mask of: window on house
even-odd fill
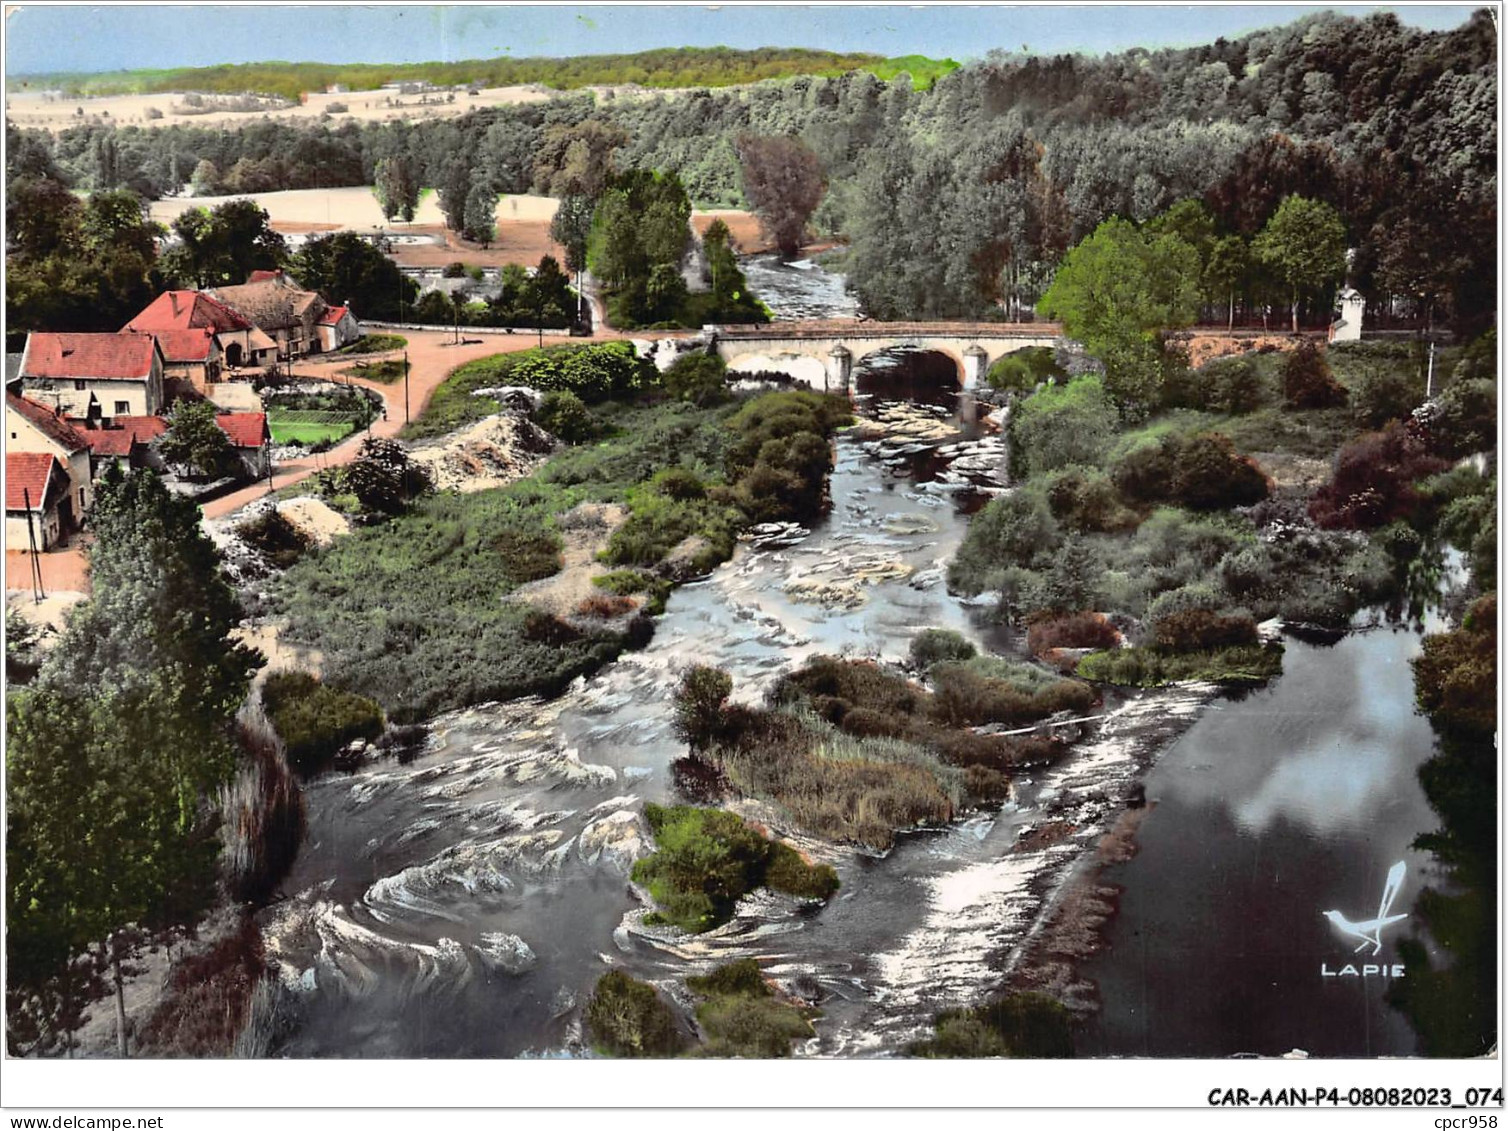
[[[81,391],[85,390],[87,386],[87,382],[82,379],[74,379],[74,389],[77,391]]]
[[[79,498],[79,506],[82,511],[86,506],[86,496],[84,488],[79,488],[78,492]]]
[[[114,411],[116,415],[126,415],[130,413],[130,405],[129,401],[117,400],[115,403]]]

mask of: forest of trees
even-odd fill
[[[585,93],[421,123],[330,122],[307,126],[261,119],[234,131],[186,125],[147,129],[86,122],[57,136],[9,131],[9,174],[51,168],[75,190],[126,188],[153,198],[188,184],[211,193],[371,184],[381,162],[403,158],[419,184],[440,188],[464,230],[467,198],[492,192],[598,193],[582,173],[637,169],[676,174],[694,205],[746,206],[738,140],[748,136],[797,138],[814,154],[827,189],[811,221],[819,233],[847,241],[843,265],[870,314],[880,317],[1016,316],[1037,303],[1065,253],[1112,215],[1143,223],[1183,200],[1200,201],[1210,217],[1201,299],[1203,318],[1290,323],[1295,286],[1252,243],[1289,196],[1326,204],[1339,218],[1345,247],[1355,251],[1349,281],[1367,296],[1370,308],[1480,330],[1496,308],[1496,30],[1485,10],[1453,31],[1424,33],[1383,12],[1359,19],[1331,13],[1196,48],[1043,58],[995,55],[942,76],[925,91],[860,70],[829,78],[807,76],[655,99],[601,99]],[[1308,287],[1297,315],[1311,324],[1329,321],[1331,292]]]
[[[798,48],[731,49],[724,47],[685,47],[621,54],[475,60],[405,64],[337,64],[273,62],[90,75],[70,74],[28,76],[33,85],[54,87],[68,94],[176,92],[184,90],[231,94],[249,92],[297,100],[303,92],[323,90],[336,82],[352,90],[374,90],[389,82],[427,82],[439,86],[502,86],[537,83],[560,90],[630,84],[653,88],[719,87],[804,75],[834,76],[861,69],[885,80],[906,72],[924,84],[958,66],[951,60],[936,60],[917,55],[894,58],[859,52],[842,53]]]

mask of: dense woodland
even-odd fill
[[[88,122],[57,136],[10,133],[9,176],[59,176],[77,190],[125,186],[149,198],[185,188],[212,194],[371,184],[380,161],[405,159],[421,184],[504,192],[555,191],[573,141],[610,152],[615,168],[675,171],[698,206],[746,204],[739,138],[797,136],[817,155],[827,186],[813,228],[848,241],[845,267],[870,312],[881,317],[1016,314],[1036,302],[1065,251],[1113,214],[1143,222],[1183,199],[1201,199],[1214,219],[1214,237],[1254,237],[1286,195],[1301,194],[1333,205],[1356,252],[1351,280],[1381,310],[1481,327],[1495,306],[1496,31],[1485,10],[1452,32],[1421,32],[1383,12],[1360,20],[1325,12],[1279,28],[1197,48],[1049,58],[993,56],[940,77],[926,91],[857,70],[832,78],[807,76],[648,100],[567,95],[545,103],[481,110],[452,120],[364,125],[336,118],[308,127],[262,119],[233,130],[178,125],[156,130]],[[1286,304],[1238,240],[1205,287],[1206,316],[1258,321],[1268,304],[1280,315]],[[1305,300],[1306,321],[1328,321],[1330,295],[1316,293]]]
[[[470,60],[408,64],[336,64],[275,62],[100,74],[63,74],[28,76],[29,84],[75,95],[193,91],[228,94],[254,93],[293,99],[338,83],[352,90],[372,90],[392,82],[478,87],[538,84],[561,90],[630,84],[652,88],[718,87],[800,75],[836,75],[862,69],[887,79],[904,71],[924,81],[958,66],[953,61],[914,56],[890,58],[868,53],[768,47],[749,50],[685,47],[624,54]]]

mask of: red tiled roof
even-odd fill
[[[234,446],[241,448],[260,448],[268,437],[267,419],[265,413],[222,413],[216,415],[216,422],[227,435]]]
[[[43,511],[57,492],[53,488],[60,483],[66,483],[66,474],[56,457],[50,453],[7,452],[5,456],[6,511],[25,511],[28,494],[33,510]]]
[[[55,410],[35,401],[10,393],[6,393],[6,405],[27,420],[50,440],[71,454],[89,446],[85,437]]]
[[[180,330],[160,330],[150,332],[155,336],[167,362],[204,362],[210,357],[215,332],[205,326]],[[139,333],[143,332],[127,329],[121,333]]]
[[[22,378],[85,378],[127,380],[145,380],[150,376],[155,347],[151,336],[93,333],[32,333],[28,338],[21,374]]]
[[[320,324],[333,326],[338,324],[348,311],[347,306],[335,306],[327,309],[327,310],[320,320]]]
[[[281,270],[254,269],[250,274],[247,280],[248,283],[254,283],[279,279],[283,274]]]
[[[143,416],[121,415],[112,418],[110,428],[91,428],[79,430],[93,454],[104,456],[128,456],[136,444],[148,444],[167,430],[167,421],[161,416]]]
[[[97,429],[86,432],[91,453],[100,456],[108,456],[129,458],[133,450],[140,442],[135,433],[127,430],[109,429]]]
[[[125,329],[142,332],[154,332],[177,329],[207,328],[215,332],[247,330],[252,326],[246,318],[211,296],[198,291],[178,290],[163,292],[126,325]]]

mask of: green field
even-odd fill
[[[354,421],[345,413],[310,410],[280,410],[273,408],[268,415],[269,427],[274,444],[299,444],[310,445],[324,441],[338,441],[356,429]]]

